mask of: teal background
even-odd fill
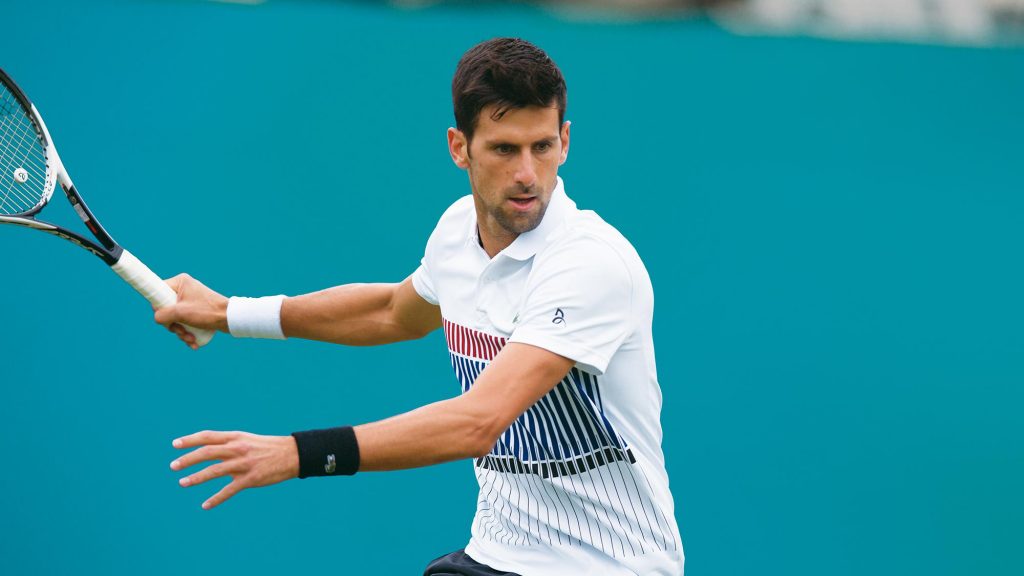
[[[567,74],[573,149],[561,175],[579,206],[594,209],[631,239],[648,265],[658,298],[655,326],[664,399],[664,445],[690,575],[1010,575],[1024,573],[1022,391],[1024,207],[1021,154],[1024,50],[841,42],[803,38],[737,37],[702,19],[625,23],[571,22],[537,8],[488,5],[401,10],[366,2],[273,2],[257,7],[196,2],[5,0],[0,61],[41,109],[77,187],[114,236],[162,275],[187,271],[227,294],[303,293],[342,282],[400,280],[414,269],[438,215],[469,186],[446,154],[444,130],[452,123],[449,84],[458,57],[475,42],[497,35],[521,35],[547,49]],[[221,485],[179,489],[171,438],[205,428],[273,433],[378,419],[458,393],[441,336],[370,350],[306,342],[233,341],[220,334],[209,348],[193,354],[151,322],[147,304],[91,256],[54,238],[3,227],[0,332],[0,574],[419,574],[427,560],[466,544],[476,485],[467,462],[402,472],[294,482],[244,493],[212,512],[198,506]],[[67,224],[75,217],[60,201],[43,214]]]

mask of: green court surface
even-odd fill
[[[299,294],[339,283],[400,280],[413,271],[439,214],[469,187],[446,153],[451,74],[462,51],[491,36],[520,35],[547,49],[567,75],[573,141],[563,175],[569,195],[619,228],[635,244],[653,277],[666,456],[690,576],[1022,575],[1024,348],[1024,190],[1021,155],[1024,50],[736,36],[703,19],[631,22],[570,21],[538,8],[485,4],[400,9],[369,2],[273,1],[257,6],[196,2],[7,0],[0,35],[0,65],[19,81],[40,109],[79,189],[113,235],[162,275],[186,271],[228,295]],[[372,350],[303,342],[234,341],[220,334],[208,348],[192,354],[151,321],[148,305],[90,255],[45,235],[4,226],[0,326],[0,575],[240,574],[418,574],[430,559],[465,545],[477,498],[469,462],[403,472],[299,481],[244,493],[212,512],[199,507],[216,486],[180,489],[170,469],[172,438],[205,428],[272,433],[371,421],[459,393],[441,335]]]

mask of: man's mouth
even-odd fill
[[[530,197],[523,197],[511,198],[509,199],[513,206],[520,210],[527,210],[531,208],[534,204],[537,198],[532,196]]]

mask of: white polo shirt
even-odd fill
[[[577,361],[564,380],[514,422],[486,457],[473,461],[480,491],[467,554],[490,567],[529,576],[564,576],[573,574],[682,576],[683,553],[661,447],[661,392],[657,378],[652,334],[653,294],[649,276],[636,251],[622,235],[591,211],[582,211],[566,196],[560,178],[539,227],[522,235],[492,259],[480,247],[473,196],[460,198],[443,214],[428,242],[421,265],[412,276],[418,295],[440,307],[453,369],[465,393],[507,342],[521,342],[540,347]]]

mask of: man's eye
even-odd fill
[[[535,150],[539,152],[546,152],[552,147],[551,143],[547,142],[543,142],[535,145]]]
[[[495,150],[500,154],[508,154],[512,152],[513,151],[512,146],[508,145],[500,145],[495,148]]]

